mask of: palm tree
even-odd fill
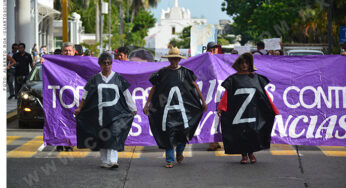
[[[131,5],[130,5],[132,8],[131,18],[130,22],[133,23],[133,20],[136,13],[137,12],[142,8],[149,9],[151,7],[156,7],[157,5],[160,1],[161,0],[133,0]],[[129,2],[128,0],[127,2]]]

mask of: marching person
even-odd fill
[[[257,151],[270,148],[271,132],[275,116],[279,112],[269,97],[264,88],[270,81],[264,76],[254,73],[256,69],[254,65],[254,57],[249,53],[244,53],[238,57],[232,66],[238,73],[229,76],[222,84],[222,85],[226,90],[219,104],[217,113],[221,118],[222,137],[226,154],[242,154],[241,164],[247,164],[249,159],[251,163],[255,163],[256,159],[253,153]]]
[[[71,56],[75,56],[75,51],[74,44],[70,42],[65,42],[64,44],[63,42],[63,47],[61,53],[61,55]],[[60,151],[59,152],[64,150],[70,152],[68,151],[73,151],[73,146],[62,146],[60,145],[56,147],[56,151]],[[44,58],[41,58],[42,62],[44,62]]]
[[[77,144],[78,148],[88,148],[100,150],[101,160],[102,161],[101,168],[118,168],[118,151],[123,151],[126,138],[129,133],[134,117],[137,113],[137,108],[133,101],[130,93],[128,89],[131,85],[120,75],[112,71],[112,56],[106,52],[100,55],[98,62],[102,71],[89,79],[84,89],[81,103],[74,113],[76,115],[77,127]]]
[[[196,77],[192,71],[178,64],[183,57],[179,53],[179,49],[173,46],[169,51],[169,55],[162,57],[168,58],[170,65],[161,69],[157,72],[153,73],[149,80],[153,85],[146,103],[143,110],[144,114],[149,116],[150,127],[159,148],[165,149],[166,159],[166,168],[173,168],[175,159],[174,154],[174,146],[176,146],[176,159],[179,164],[184,160],[183,152],[186,144],[192,138],[202,116],[203,112],[207,110],[207,106],[198,86],[195,82]]]
[[[216,42],[209,42],[207,45],[207,50],[206,52],[210,53],[212,55],[217,54],[219,53],[218,48],[218,46]],[[221,148],[221,145],[217,142],[212,142],[214,143],[210,143],[207,149],[207,151],[215,151],[219,148]]]

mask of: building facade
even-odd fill
[[[178,0],[175,0],[174,7],[171,7],[166,10],[162,10],[161,13],[160,22],[156,23],[155,27],[149,29],[148,35],[145,39],[147,48],[167,48],[169,41],[173,38],[177,38],[178,33],[182,32],[183,28],[189,26],[196,25],[200,25],[207,24],[207,19],[195,19],[191,18],[191,14],[190,10],[178,6]]]
[[[62,40],[62,23],[60,17],[60,12],[54,9],[54,0],[7,0],[7,50],[10,51],[13,43],[20,43],[22,42],[26,44],[26,51],[30,53],[33,46],[35,43],[39,47],[46,46],[48,52],[53,52],[57,48],[61,48]],[[80,35],[83,31],[79,14],[72,14],[68,22],[69,32],[69,40],[76,44],[80,44]]]

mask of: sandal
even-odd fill
[[[248,156],[243,156],[240,162],[242,164],[247,164],[248,162]]]
[[[249,155],[250,161],[252,163],[256,163],[256,159],[254,155],[252,154]]]
[[[167,162],[165,166],[167,168],[173,168],[174,164],[173,162]]]
[[[177,154],[176,159],[178,163],[182,163],[182,162],[184,158],[185,157],[181,154]]]

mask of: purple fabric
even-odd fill
[[[267,77],[271,82],[267,87],[268,94],[273,97],[273,101],[280,112],[276,117],[272,134],[272,143],[282,143],[296,145],[317,145],[346,146],[346,75],[346,57],[337,55],[333,56],[255,56],[255,64],[258,73]],[[45,114],[44,143],[50,145],[76,145],[76,126],[73,113],[80,101],[84,86],[89,78],[101,70],[97,62],[97,58],[91,57],[74,57],[55,55],[46,55],[43,67],[43,102]],[[221,86],[222,81],[235,71],[230,67],[238,55],[212,55],[207,53],[182,61],[180,64],[195,72],[197,81],[208,104],[208,111],[204,113],[199,126],[194,137],[190,143],[205,143],[217,141],[221,141],[220,121],[215,111],[224,90]],[[131,84],[130,91],[138,109],[138,114],[135,118],[125,145],[156,145],[155,141],[150,132],[147,116],[143,114],[142,110],[149,93],[151,85],[148,79],[152,73],[169,64],[168,62],[125,62],[114,60],[112,70],[121,74]]]

